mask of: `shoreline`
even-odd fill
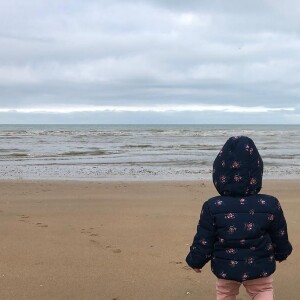
[[[117,178],[113,179],[109,178],[105,179],[99,178],[100,179],[82,178],[61,178],[51,179],[53,178],[45,179],[44,178],[38,179],[8,179],[0,179],[0,183],[3,182],[3,183],[16,182],[24,183],[29,182],[27,183],[40,182],[59,183],[63,182],[70,183],[105,183],[143,183],[147,184],[148,183],[158,183],[162,182],[167,183],[181,183],[179,182],[188,183],[188,182],[195,183],[199,182],[212,183],[213,185],[212,179],[178,179],[180,178],[170,179],[144,178],[134,179],[131,178],[127,179],[123,179]],[[299,178],[294,178],[284,177],[280,178],[273,178],[263,179],[263,183],[274,182],[279,181],[277,182],[286,181],[295,183],[299,183]]]

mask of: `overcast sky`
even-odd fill
[[[52,0],[20,0],[8,1],[0,0],[0,123],[295,123],[300,124],[300,0],[208,1],[154,0],[129,1],[125,0],[70,1]]]

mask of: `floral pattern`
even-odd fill
[[[234,219],[235,218],[235,214],[233,213],[228,213],[225,215],[225,219]]]
[[[225,251],[229,254],[234,254],[238,251],[234,248],[230,248]]]
[[[231,260],[229,263],[230,268],[231,267],[235,267],[238,263],[239,262],[235,260]]]
[[[234,181],[236,182],[240,182],[242,180],[242,176],[241,176],[237,174],[235,175],[234,176]]]
[[[233,226],[229,226],[229,228],[227,232],[231,234],[236,232],[237,231],[237,227],[236,227],[232,225]]]
[[[246,199],[242,198],[240,200],[240,204],[243,205],[247,204],[246,203]]]
[[[253,230],[255,225],[254,224],[253,222],[249,222],[244,224],[246,225],[244,226],[247,231],[249,231]]]

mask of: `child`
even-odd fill
[[[201,268],[211,259],[211,269],[218,279],[216,285],[217,299],[235,300],[238,293],[242,282],[251,298],[257,300],[261,299],[268,300],[273,298],[272,274],[276,267],[276,261],[280,262],[286,259],[292,252],[292,247],[288,239],[287,226],[279,201],[275,197],[264,194],[258,194],[262,186],[263,162],[253,141],[246,136],[230,137],[214,161],[213,170],[213,182],[220,195],[207,200],[203,205],[195,237],[186,260],[187,264],[197,272],[201,272]]]

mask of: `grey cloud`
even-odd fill
[[[190,103],[239,104],[243,103],[252,105],[267,104],[276,107],[284,101],[285,105],[296,106],[300,95],[298,84],[300,77],[300,39],[299,35],[300,21],[296,16],[300,9],[298,2],[290,0],[283,5],[280,1],[225,1],[221,2],[195,1],[163,1],[158,0],[140,1],[20,1],[12,2],[0,1],[0,106],[21,105],[35,105],[48,103],[85,104],[144,104],[160,102],[169,103]]]

